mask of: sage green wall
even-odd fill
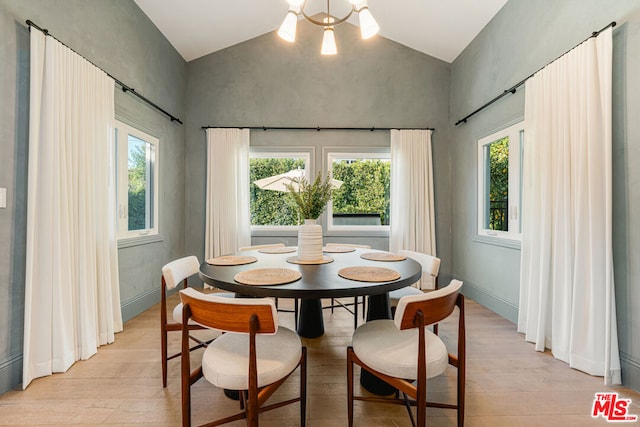
[[[183,118],[186,87],[186,63],[132,0],[0,0],[0,187],[7,188],[7,209],[0,209],[0,394],[16,386],[21,382],[22,369],[24,298],[25,242],[29,80],[29,31],[24,23],[29,18],[100,67],[178,117]],[[133,97],[116,88],[116,117],[138,127],[160,139],[161,191],[159,198],[161,242],[119,249],[120,282],[123,317],[127,320],[159,301],[159,278],[161,266],[169,260],[181,256],[184,251],[184,127],[167,119],[162,115]]]
[[[640,2],[633,0],[602,1],[598,0],[510,0],[487,26],[451,65],[451,80],[450,121],[455,122],[560,55],[612,21],[619,22],[614,32],[613,150],[614,192],[614,259],[618,326],[624,385],[640,390],[640,286],[640,270],[637,262],[640,257],[640,218],[637,214],[640,208],[640,173],[636,167],[640,160],[640,124]],[[474,241],[476,231],[477,193],[476,139],[524,117],[524,88],[487,108],[464,124],[452,128],[450,145],[454,168],[451,198],[453,216],[452,243],[453,275],[465,282],[465,294],[513,321],[517,320],[519,287],[520,251]]]
[[[190,62],[188,66],[187,119],[186,195],[187,205],[185,246],[188,252],[203,257],[205,221],[204,210],[206,162],[206,137],[200,126],[207,125],[224,126],[349,127],[434,127],[433,143],[436,195],[438,254],[443,258],[442,271],[450,269],[450,247],[449,238],[450,220],[449,197],[450,188],[448,103],[449,97],[449,64],[380,37],[365,41],[360,40],[359,29],[346,23],[335,28],[339,54],[333,57],[320,57],[322,30],[308,23],[300,21],[295,45],[285,42],[272,32]],[[257,146],[313,146],[316,150],[315,170],[322,167],[322,146],[358,147],[389,146],[389,132],[263,131],[251,132],[251,144]],[[327,241],[367,242],[378,248],[388,248],[388,238],[358,238],[343,236],[327,236]],[[296,244],[295,235],[253,238],[254,243],[277,241]]]
[[[614,33],[614,251],[619,332],[624,384],[640,390],[640,342],[636,338],[640,325],[640,268],[640,229],[636,213],[640,207],[640,172],[635,166],[640,158],[640,77],[640,6],[636,0],[599,1],[595,0],[510,0],[496,17],[451,65],[379,37],[367,42],[359,41],[356,29],[346,24],[335,28],[340,54],[333,58],[319,58],[321,32],[304,22],[299,24],[298,42],[290,46],[270,33],[186,64],[131,0],[0,0],[0,187],[7,187],[8,207],[0,210],[0,393],[17,385],[21,378],[23,319],[27,156],[29,37],[24,21],[31,18],[85,56],[186,122],[184,127],[174,123],[130,96],[116,91],[116,116],[160,138],[161,186],[161,242],[119,249],[122,302],[125,318],[130,318],[158,300],[159,269],[166,261],[189,253],[203,257],[204,214],[205,138],[201,125],[238,126],[317,126],[436,127],[433,137],[436,193],[438,253],[443,259],[443,281],[452,276],[464,280],[466,294],[514,321],[517,315],[520,251],[475,242],[476,139],[523,116],[523,93],[509,96],[459,127],[454,122],[551,60],[612,20],[620,22]],[[252,132],[252,145],[315,146],[317,158],[323,145],[364,147],[387,145],[387,133],[263,132]],[[374,246],[385,248],[387,239],[373,239]]]

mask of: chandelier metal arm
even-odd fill
[[[302,5],[300,10],[305,19],[314,24],[318,26],[325,27],[329,27],[337,25],[342,23],[349,19],[355,10],[355,6],[351,5],[351,9],[347,15],[342,18],[338,19],[330,16],[329,13],[329,8],[327,11],[327,17],[334,19],[332,22],[327,22],[327,23],[316,20],[306,14],[304,9],[306,5],[307,1],[305,1]]]

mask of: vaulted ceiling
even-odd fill
[[[185,60],[189,61],[275,30],[279,27],[288,9],[287,0],[134,0],[182,56]],[[369,8],[380,25],[379,35],[447,62],[452,62],[495,15],[508,0],[368,0]],[[350,6],[347,0],[332,0],[331,5],[331,14],[338,17],[346,15]],[[323,0],[308,0],[304,11],[310,15],[326,11],[327,3]],[[357,13],[347,21],[358,26]]]

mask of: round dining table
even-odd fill
[[[355,248],[346,252],[337,252],[325,253],[323,263],[319,264],[297,263],[297,249],[291,247],[290,252],[278,253],[264,253],[270,251],[263,249],[239,252],[229,256],[247,259],[256,258],[252,262],[239,265],[213,265],[209,259],[201,264],[199,275],[202,281],[214,287],[233,292],[238,296],[253,297],[300,298],[300,306],[297,333],[302,337],[315,338],[324,334],[323,314],[321,299],[363,296],[368,296],[367,320],[391,318],[388,292],[408,286],[419,280],[422,274],[421,264],[410,258],[388,261],[365,259],[373,254],[381,258],[390,253],[373,249]],[[299,279],[285,284],[244,284],[234,279],[238,273],[251,272],[258,269],[286,269],[299,272]],[[370,267],[381,268],[395,271],[399,277],[393,280],[377,282],[353,280],[342,277],[340,273],[351,267]],[[361,378],[361,384],[370,391],[380,394],[389,394],[392,390],[377,382],[374,377],[368,378]]]
[[[267,253],[259,249],[232,254],[239,257],[254,257],[257,261],[240,265],[212,265],[206,261],[201,264],[199,275],[204,282],[214,287],[233,292],[240,296],[257,297],[296,298],[301,300],[297,333],[301,336],[308,338],[316,338],[324,334],[321,299],[363,296],[369,296],[367,320],[391,318],[388,296],[388,292],[411,285],[420,279],[422,272],[420,264],[409,257],[398,261],[375,261],[362,258],[362,254],[386,254],[386,252],[371,249],[355,248],[349,252],[325,253],[325,262],[321,264],[301,264],[295,263],[297,252],[294,247],[292,252],[280,253]],[[280,284],[243,284],[234,279],[238,273],[251,271],[257,269],[288,269],[300,272],[300,278],[290,283]],[[349,267],[375,267],[393,270],[399,273],[399,278],[391,281],[375,282],[352,280],[340,276],[338,272]]]

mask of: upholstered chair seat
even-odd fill
[[[249,340],[247,334],[227,333],[218,338],[208,346],[203,355],[202,364],[203,374],[207,381],[220,388],[235,390],[243,390],[248,389],[249,357]],[[301,341],[297,334],[289,329],[280,326],[275,335],[256,335],[257,372],[258,388],[275,382],[287,376],[297,367],[301,357]]]
[[[361,325],[354,333],[352,343],[354,351],[363,362],[377,371],[393,377],[413,380],[417,380],[417,363],[418,329],[399,330],[392,320],[374,320]],[[427,373],[427,379],[443,374],[448,365],[448,351],[441,339],[429,330],[425,329]]]

